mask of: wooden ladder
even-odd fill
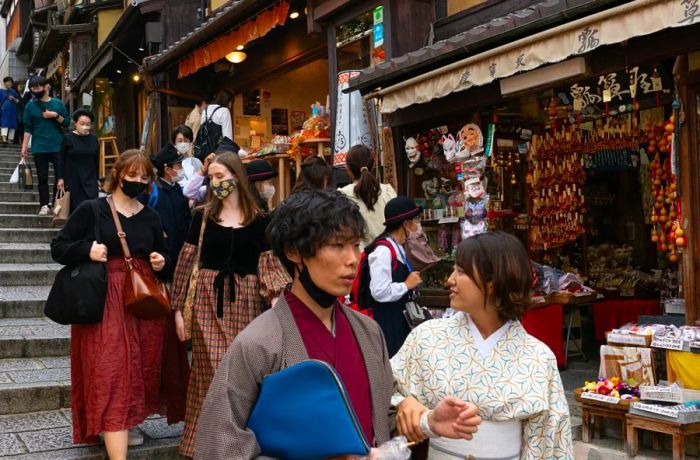
[[[99,140],[99,178],[105,177],[108,169],[112,167],[120,155],[116,140],[116,137],[101,137]],[[107,146],[111,146],[109,154],[107,152]]]

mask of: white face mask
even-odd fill
[[[190,143],[188,142],[179,142],[181,143],[176,143],[175,146],[176,150],[181,154],[185,154],[189,153],[190,149]]]
[[[261,192],[261,196],[266,200],[270,200],[274,195],[276,191],[275,186],[270,184],[265,184],[263,185],[263,189]]]
[[[179,182],[185,179],[185,174],[183,169],[176,169],[178,170],[174,170],[176,174],[172,176],[171,177],[172,181],[175,182]]]

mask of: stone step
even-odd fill
[[[0,286],[0,318],[26,318],[39,317],[43,316],[44,305],[50,290],[50,286]]]
[[[0,415],[17,414],[66,408],[70,407],[70,360],[68,356],[48,357],[26,358],[0,359]]]
[[[39,201],[35,202],[0,202],[0,214],[23,214],[34,215],[38,213],[39,207]]]
[[[0,359],[59,357],[69,355],[69,346],[70,326],[59,325],[44,317],[36,317],[34,318],[8,318],[0,319]]]
[[[53,226],[52,221],[52,215],[50,214],[46,216],[39,216],[37,210],[37,214],[33,215],[23,214],[0,214],[0,228],[28,228],[32,229],[43,228],[48,228]]]
[[[5,263],[53,263],[50,252],[50,245],[45,243],[0,243],[0,264]]]
[[[22,243],[50,243],[54,235],[58,232],[58,228],[39,228],[35,229],[19,228],[0,228],[0,243],[11,243],[15,242]]]
[[[63,409],[15,415],[0,416],[0,458],[11,458],[17,460],[102,460],[107,458],[104,447],[100,445],[72,445],[71,413],[69,409]],[[145,420],[138,428],[144,436],[144,445],[129,448],[129,460],[170,460],[178,458],[177,448],[182,430],[182,423],[169,426],[163,417],[155,416]]]
[[[18,264],[0,264],[0,286],[20,286],[24,285],[45,286],[52,285],[56,273],[62,266],[58,264]]]
[[[37,192],[38,180],[36,176],[37,175],[33,175],[34,182],[33,189],[27,190],[20,189],[18,184],[13,184],[9,183],[9,176],[4,177],[0,176],[0,179],[4,182],[0,182],[0,192],[11,192],[15,191],[26,192]],[[49,177],[48,183],[50,187],[50,190],[52,190],[54,182],[53,175],[52,173]]]
[[[9,180],[15,169],[17,165],[16,162],[14,166],[4,166],[0,165],[0,177],[4,180]],[[30,166],[35,177],[36,175],[36,168],[33,163],[30,163]],[[54,171],[52,166],[49,166],[49,174],[53,174]]]
[[[38,192],[35,187],[33,190],[20,190],[16,184],[10,184],[15,186],[14,188],[7,190],[0,190],[0,201],[5,202],[11,202],[18,203],[16,202],[29,203],[27,202],[39,203],[39,196]],[[38,213],[38,206],[37,211]]]

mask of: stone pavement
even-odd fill
[[[71,436],[69,347],[70,327],[55,324],[43,315],[43,307],[56,272],[60,267],[51,260],[49,243],[57,231],[51,224],[50,217],[39,217],[38,194],[36,190],[20,191],[16,185],[7,182],[18,161],[19,151],[14,147],[0,146],[0,459],[43,460],[84,459],[105,459],[106,455],[102,446],[73,446]],[[178,459],[177,447],[182,429],[181,424],[169,427],[162,417],[152,417],[138,427],[144,433],[145,442],[143,446],[130,448],[129,459]]]

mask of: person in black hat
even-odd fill
[[[185,157],[170,143],[156,155],[151,160],[157,171],[157,178],[152,187],[152,194],[139,196],[139,201],[153,208],[159,215],[161,219],[168,249],[170,259],[176,262],[187,237],[192,218],[188,200],[184,195],[179,183],[184,176],[182,162]]]
[[[390,357],[397,353],[410,331],[408,324],[403,314],[405,306],[413,290],[422,283],[420,272],[414,271],[407,257],[403,246],[410,235],[420,231],[422,208],[416,205],[408,197],[400,196],[389,200],[384,209],[385,223],[385,231],[371,244],[365,249],[366,257],[369,268],[369,286],[363,286],[369,289],[370,296],[365,296],[371,305],[359,305],[363,310],[371,308],[375,319],[382,329]]]
[[[254,160],[245,165],[249,186],[249,190],[261,209],[265,212],[269,212],[269,202],[275,194],[276,190],[273,180],[278,174],[266,160]]]

